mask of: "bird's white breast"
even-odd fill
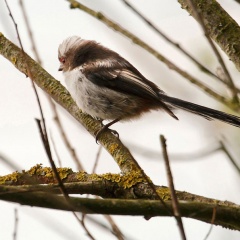
[[[82,111],[87,113],[94,117],[97,117],[103,119],[108,119],[109,117],[107,113],[108,111],[108,106],[106,102],[106,99],[105,92],[107,89],[105,91],[103,90],[95,84],[90,81],[86,77],[82,72],[82,68],[80,67],[64,73],[65,80],[68,90],[78,106]]]
[[[108,120],[119,118],[124,119],[139,111],[140,106],[136,102],[136,97],[121,93],[110,89],[106,87],[99,86],[88,79],[86,77],[82,72],[82,68],[80,67],[64,73],[66,85],[71,95],[80,109],[94,117],[105,119],[110,119]]]

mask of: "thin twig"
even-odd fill
[[[57,181],[60,189],[63,195],[67,202],[70,206],[71,208],[70,199],[62,181],[57,171],[57,169],[52,157],[49,141],[47,132],[45,120],[42,108],[39,97],[37,92],[36,87],[32,79],[33,79],[30,69],[27,63],[26,64],[27,71],[28,73],[29,78],[30,77],[34,91],[36,96],[39,109],[41,117],[41,120],[37,119],[36,120],[40,133],[41,138],[47,155],[54,174]],[[17,25],[12,14],[7,2],[7,0],[5,0],[6,5],[9,12],[9,14],[14,24],[23,55],[25,58],[25,53],[23,47]],[[75,212],[72,212],[76,219],[81,223],[80,219],[78,217]]]
[[[86,232],[90,239],[94,240],[95,239],[88,229],[85,225],[85,221],[84,221],[86,214],[82,214],[82,219],[81,220],[82,226]]]
[[[222,150],[226,155],[232,164],[239,174],[240,174],[240,167],[238,165],[236,160],[234,160],[233,156],[232,156],[225,145],[222,140],[219,140],[220,145]]]
[[[236,87],[228,70],[220,54],[209,35],[206,25],[205,26],[204,21],[201,12],[198,10],[196,5],[194,1],[190,0],[188,0],[188,2],[197,20],[202,28],[206,38],[210,45],[212,49],[218,60],[218,61],[222,68],[228,81],[229,86],[232,91],[234,103],[235,102],[239,104],[238,92]]]
[[[49,143],[48,138],[45,134],[44,136],[44,132],[45,130],[46,132],[46,128],[44,131],[44,128],[41,124],[41,121],[38,119],[36,119],[37,124],[40,134],[44,147],[45,150],[47,155],[50,162],[51,167],[56,179],[58,183],[62,193],[65,197],[67,199],[69,199],[69,197],[61,179],[58,173],[56,166],[52,157],[52,156]]]
[[[98,149],[98,152],[97,152],[94,164],[93,168],[91,172],[94,173],[96,172],[96,170],[100,157],[101,152],[102,150],[102,146],[100,145]]]
[[[70,201],[70,198],[64,185],[59,175],[55,164],[52,158],[52,156],[48,139],[46,140],[41,124],[40,120],[38,119],[36,119],[37,124],[39,129],[41,138],[44,145],[44,147],[51,165],[52,170],[57,181],[62,194],[69,205],[70,209],[72,206],[72,205]],[[73,210],[72,213],[79,223],[80,224],[82,225],[84,229],[86,229],[81,220]],[[89,236],[89,231],[86,231],[87,235],[92,239],[94,240],[94,239],[91,234]]]
[[[117,237],[118,240],[124,240],[124,236],[120,229],[119,228],[116,224],[112,217],[110,216],[112,215],[103,215],[107,220],[110,224],[111,225],[113,234]],[[128,239],[127,237],[126,239]]]
[[[184,229],[180,211],[179,205],[175,190],[173,181],[173,177],[171,171],[168,155],[167,151],[166,140],[164,136],[162,135],[160,135],[160,139],[162,147],[163,155],[164,160],[167,174],[169,189],[170,187],[171,197],[172,199],[173,213],[178,225],[181,237],[181,239],[186,240],[186,237]]]
[[[80,160],[77,156],[75,150],[71,145],[70,142],[67,137],[62,124],[55,104],[49,96],[47,94],[47,98],[49,102],[49,103],[54,115],[54,117],[53,117],[57,125],[61,135],[66,147],[74,160],[78,170],[83,171],[83,167]],[[35,42],[32,30],[31,29],[27,14],[24,3],[22,0],[19,0],[19,2],[22,12],[26,26],[30,40],[32,47],[33,52],[35,56],[37,62],[41,65],[42,65],[42,62],[40,58],[40,54],[38,52]]]
[[[212,231],[216,217],[216,207],[214,207],[213,210],[212,216],[210,229],[209,230],[204,239],[205,240],[207,240],[210,235],[210,234]]]
[[[159,28],[150,21],[131,4],[126,0],[122,0],[126,5],[127,6],[135,13],[147,24],[163,38],[169,43],[173,45],[174,46],[186,56],[196,64],[199,68],[201,70],[205,73],[206,73],[219,80],[223,83],[226,84],[226,82],[224,81],[217,75],[212,72],[203,65],[182,47],[179,43],[175,42],[161,31]]]
[[[123,234],[113,219],[110,215],[103,215],[109,223],[111,225],[113,234],[120,240],[121,240],[125,239],[123,238]],[[100,158],[101,150],[102,152],[102,147],[100,144],[98,151],[96,155],[95,161],[92,171],[92,173],[95,173],[96,172],[96,168],[98,164]]]
[[[9,157],[2,153],[0,153],[0,158],[1,162],[5,163],[7,166],[16,171],[16,170],[19,171],[22,169],[22,168],[11,159]]]
[[[80,171],[84,171],[84,168],[79,158],[76,153],[75,149],[71,146],[71,144],[63,127],[63,125],[60,119],[60,117],[57,110],[56,105],[48,95],[49,102],[51,107],[54,114],[54,120],[57,126],[63,140],[66,147],[73,159],[75,163],[78,170]]]
[[[19,221],[18,213],[18,209],[16,207],[14,210],[14,220],[15,218],[14,223],[14,229],[13,236],[13,240],[17,240],[18,225]]]
[[[59,167],[62,167],[62,162],[57,150],[55,142],[51,132],[50,133],[50,137],[53,147],[55,153],[58,161]]]
[[[25,24],[26,24],[26,26],[32,47],[32,50],[38,63],[41,65],[42,65],[42,60],[41,62],[40,55],[38,53],[37,48],[35,43],[34,38],[30,25],[30,23],[29,23],[26,11],[24,4],[25,3],[21,0],[19,0],[20,8],[22,11],[23,16]]]

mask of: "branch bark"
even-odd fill
[[[167,206],[167,210],[160,202],[150,186],[141,179],[135,178],[135,176],[125,176],[118,174],[111,174],[109,173],[100,175],[94,174],[88,174],[84,172],[74,172],[68,168],[58,168],[59,175],[64,183],[64,186],[68,194],[90,194],[100,196],[107,199],[99,200],[74,198],[70,197],[70,205],[63,197],[59,196],[60,191],[51,169],[42,167],[38,165],[29,170],[21,173],[17,172],[4,176],[0,177],[0,199],[21,204],[70,211],[79,211],[85,213],[93,213],[123,215],[162,216],[172,216],[168,209],[172,209],[171,202],[171,194],[169,188],[162,186],[155,186],[157,193],[164,201]],[[230,202],[216,200],[185,192],[176,191],[177,198],[179,202],[179,206],[182,216],[203,221],[207,223],[211,223],[212,217],[212,212],[216,207],[216,218],[213,224],[218,225],[232,229],[240,230],[240,222],[235,219],[240,219],[240,206]]]
[[[217,1],[213,0],[192,0],[197,7],[198,12],[200,13],[202,17],[208,32],[211,37],[221,48],[227,55],[231,61],[235,64],[236,68],[240,71],[240,28],[236,21],[225,11]],[[178,0],[182,7],[188,11],[196,20],[198,20],[194,13],[194,9],[191,8],[188,0]]]
[[[68,211],[82,212],[88,214],[101,214],[122,215],[145,216],[170,216],[168,209],[172,209],[171,201],[166,201],[167,209],[156,200],[139,200],[101,199],[95,199],[70,197],[69,201],[70,204],[66,202],[64,197],[49,193],[48,194],[41,192],[26,192],[15,187],[0,186],[0,199],[25,205]],[[240,230],[240,225],[239,221],[240,217],[240,207],[235,205],[223,206],[217,204],[219,203],[210,203],[208,204],[200,202],[195,202],[179,201],[179,206],[183,217],[192,218],[209,223],[211,223],[213,209],[216,209],[216,217],[213,224],[236,230]]]

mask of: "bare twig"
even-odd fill
[[[0,157],[1,161],[7,165],[9,167],[14,170],[17,170],[18,171],[22,169],[20,166],[13,161],[9,157],[2,153],[0,153]]]
[[[166,140],[164,136],[162,135],[160,135],[160,139],[162,147],[163,152],[163,156],[165,164],[167,175],[168,180],[168,184],[170,189],[172,199],[173,213],[176,220],[177,221],[181,237],[181,239],[186,240],[186,237],[184,229],[180,211],[179,205],[175,190],[173,181],[173,177],[172,175],[167,152]]]
[[[100,145],[98,149],[98,152],[97,152],[94,164],[92,171],[92,173],[95,173],[96,171],[97,166],[99,161],[101,152],[102,150],[102,146]]]
[[[57,150],[55,142],[51,132],[50,133],[50,137],[53,147],[55,153],[58,161],[59,167],[62,167],[62,162]]]
[[[14,210],[14,220],[15,218],[14,225],[13,240],[17,240],[18,224],[19,223],[18,210],[16,207]]]
[[[42,60],[41,62],[40,55],[38,53],[37,48],[35,43],[33,34],[28,19],[24,3],[22,0],[19,0],[20,8],[21,8],[24,20],[24,22],[25,22],[28,33],[28,35],[30,39],[30,41],[32,45],[32,50],[38,63],[41,65],[42,65]]]
[[[45,120],[42,108],[39,97],[37,92],[36,87],[32,79],[33,79],[30,69],[27,63],[26,64],[27,71],[28,73],[29,78],[30,77],[34,91],[36,96],[39,109],[40,110],[41,120],[37,119],[36,120],[40,133],[41,138],[47,155],[54,174],[57,181],[60,189],[65,199],[70,206],[71,208],[70,199],[61,179],[57,171],[57,169],[52,157],[49,141],[47,132]],[[24,59],[26,57],[23,47],[18,29],[18,27],[15,21],[10,9],[6,0],[5,1],[5,2],[9,12],[9,14],[15,26],[16,31],[21,48]],[[76,219],[81,223],[80,219],[78,217],[74,211],[72,212]]]
[[[237,162],[230,153],[225,145],[221,139],[219,142],[222,150],[226,155],[232,164],[235,169],[236,169],[239,174],[240,174],[240,168],[237,163]]]
[[[44,135],[44,131],[46,131],[46,129],[44,130],[39,119],[36,119],[36,120],[40,134],[44,147],[45,150],[51,165],[53,172],[58,183],[62,193],[65,197],[67,199],[69,199],[69,197],[61,179],[57,171],[57,169],[53,159],[52,156],[48,139],[46,135]]]
[[[221,82],[226,84],[226,82],[222,80],[219,76],[215,74],[208,69],[196,59],[182,47],[179,43],[175,42],[161,31],[161,30],[150,21],[128,1],[126,0],[121,0],[135,13],[147,24],[155,31],[164,39],[169,43],[173,45],[174,46],[186,56],[196,64],[199,68],[199,69],[213,77],[221,81]]]
[[[112,215],[103,215],[107,220],[110,224],[111,225],[113,234],[117,237],[118,240],[124,240],[124,236],[123,234],[115,222],[111,216]],[[127,237],[126,239],[128,239]]]
[[[58,183],[60,190],[68,204],[71,209],[72,205],[70,201],[70,198],[62,181],[59,174],[58,173],[56,166],[52,158],[52,156],[49,143],[45,136],[41,125],[40,120],[36,119],[37,124],[39,129],[41,138],[46,152],[49,160],[55,177]],[[77,215],[77,213],[72,210],[72,212],[77,221],[82,225],[85,230],[86,230],[85,226],[83,225],[82,221]],[[94,239],[90,233],[88,232],[90,231],[86,231],[87,235],[92,239],[94,240]]]
[[[57,110],[56,105],[48,95],[49,102],[51,107],[54,114],[54,120],[57,126],[58,126],[58,130],[59,130],[63,140],[67,149],[71,155],[75,163],[78,170],[80,171],[84,171],[84,168],[80,160],[77,155],[75,150],[71,145],[66,133],[63,127],[63,125],[60,119],[60,117]]]
[[[55,122],[57,125],[63,140],[67,148],[76,164],[78,170],[83,170],[83,166],[82,166],[81,162],[77,156],[74,148],[71,146],[70,141],[69,141],[65,132],[62,124],[55,104],[49,96],[47,96],[49,103],[54,115],[54,118]],[[22,0],[19,0],[20,5],[23,15],[26,26],[32,47],[33,52],[37,61],[41,66],[42,64],[42,62],[36,46],[32,30],[31,29],[27,14],[24,3]]]
[[[123,240],[124,238],[123,239],[123,234],[113,219],[110,215],[103,215],[109,223],[111,225],[113,233],[119,240]],[[96,168],[98,164],[100,156],[102,150],[102,146],[100,145],[97,153],[94,165],[92,171],[92,173],[95,173],[96,172]]]
[[[85,220],[84,222],[86,214],[82,214],[82,217],[81,222],[82,226],[86,232],[90,239],[94,240],[95,239],[88,229],[85,225]]]
[[[210,235],[211,231],[212,231],[213,227],[216,217],[216,207],[214,207],[213,210],[212,216],[210,229],[209,230],[204,239],[205,240],[207,240]]]

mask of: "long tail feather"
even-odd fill
[[[162,94],[160,92],[159,96],[161,100],[165,103],[170,105],[187,111],[203,117],[209,120],[216,119],[238,127],[240,127],[240,117],[222,112],[220,111],[209,108],[199,105],[189,102]]]

